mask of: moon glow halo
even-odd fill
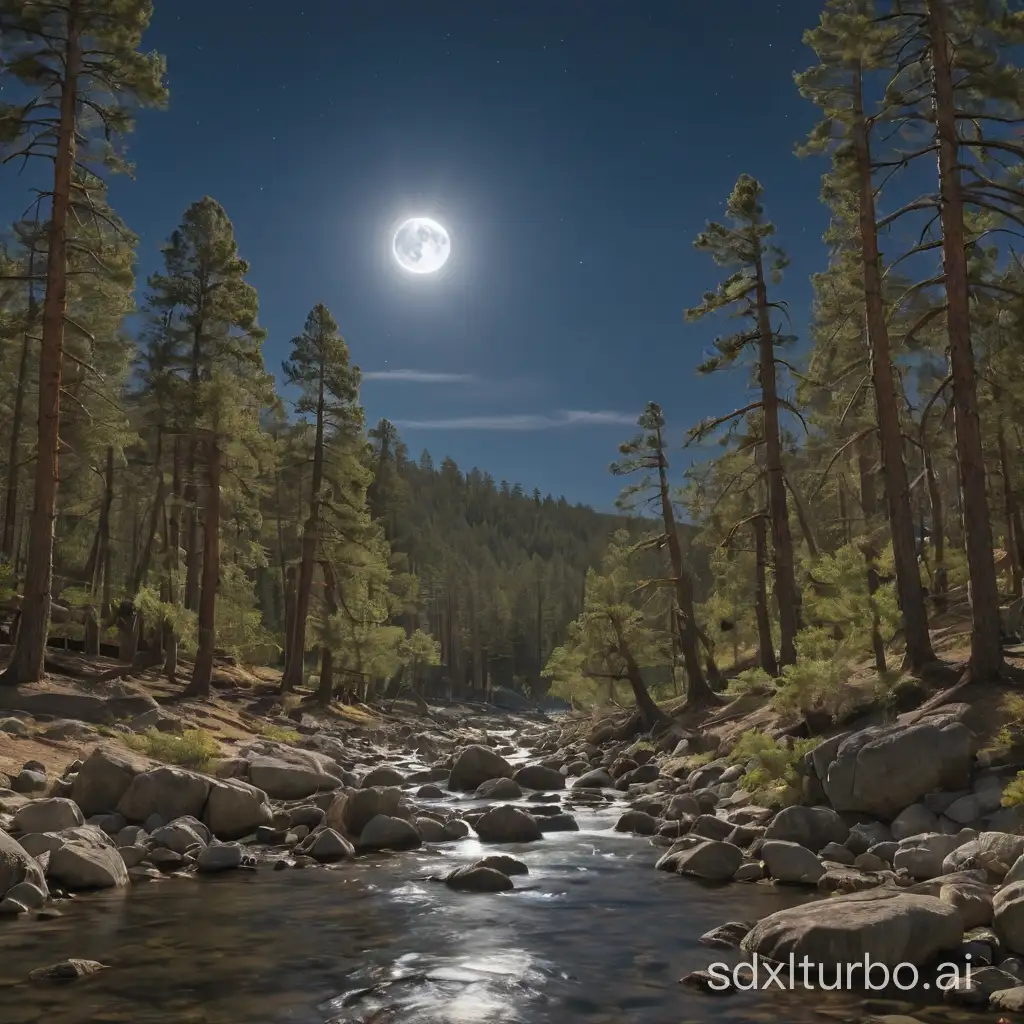
[[[402,268],[412,273],[422,275],[435,273],[442,268],[450,256],[451,246],[449,234],[443,226],[430,218],[418,216],[405,220],[395,233],[392,248],[395,259]]]

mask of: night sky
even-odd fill
[[[167,54],[170,106],[142,116],[128,146],[138,179],[116,181],[111,200],[142,240],[140,279],[158,266],[160,246],[188,204],[208,193],[225,205],[260,296],[267,365],[276,372],[312,304],[328,304],[367,378],[361,390],[369,422],[385,415],[397,423],[414,457],[423,449],[525,486],[609,509],[620,484],[606,470],[646,401],[660,401],[678,438],[694,422],[744,403],[745,370],[701,379],[693,369],[722,324],[685,325],[682,315],[723,272],[691,245],[706,219],[718,216],[738,174],[748,171],[765,183],[767,208],[793,261],[779,296],[789,300],[801,330],[810,304],[809,274],[822,266],[826,212],[817,199],[824,162],[792,155],[817,114],[797,93],[791,74],[813,63],[800,35],[817,20],[821,0],[503,0],[295,0],[290,4],[236,0],[156,0],[156,16],[143,45]],[[412,277],[395,266],[389,244],[397,221],[414,213],[435,217],[452,233],[452,259],[438,275]],[[677,450],[673,463],[680,472],[694,456]]]

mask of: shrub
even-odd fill
[[[1024,771],[1021,771],[1012,781],[1008,783],[1003,792],[1001,802],[1004,807],[1012,807],[1024,804]]]
[[[771,676],[758,666],[744,671],[730,679],[725,691],[727,697],[738,698],[752,693],[757,694],[768,694],[774,689],[774,682]]]
[[[735,763],[755,762],[754,767],[748,769],[743,779],[743,787],[751,792],[756,801],[766,806],[786,806],[799,802],[801,795],[801,779],[798,767],[805,754],[816,747],[820,741],[816,738],[791,740],[778,740],[761,732],[749,731],[741,735],[728,758]]]
[[[204,771],[210,769],[220,752],[219,744],[211,735],[201,729],[187,730],[180,735],[160,732],[152,729],[142,733],[125,737],[128,746],[154,759],[165,763],[178,765]]]

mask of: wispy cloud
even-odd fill
[[[395,369],[387,370],[362,372],[363,381],[386,381],[416,383],[467,383],[474,380],[473,375],[468,374],[426,371],[411,369]]]
[[[574,426],[613,425],[635,425],[636,415],[612,411],[563,410],[553,415],[543,414],[513,414],[486,416],[474,416],[445,419],[396,421],[396,425],[403,429],[456,431],[465,430],[516,431],[540,431]]]

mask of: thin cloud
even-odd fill
[[[473,375],[468,374],[424,371],[412,369],[396,369],[388,370],[363,372],[362,377],[363,381],[386,381],[416,383],[467,383],[474,380]]]
[[[396,421],[396,425],[403,429],[426,430],[440,430],[541,431],[574,426],[601,425],[635,425],[636,416],[612,411],[598,411],[566,410],[553,415],[539,414],[513,414],[489,416],[473,416],[448,419]]]

